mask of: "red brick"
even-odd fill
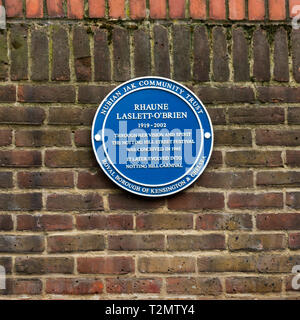
[[[278,86],[274,87],[259,87],[257,88],[258,96],[258,100],[264,103],[268,102],[275,103],[280,103],[278,102],[287,103],[299,103],[300,101],[300,88],[298,87],[283,87]]]
[[[61,294],[74,295],[101,294],[103,291],[103,283],[101,280],[93,279],[88,279],[78,278],[74,279],[70,278],[60,278],[56,279],[47,279],[46,284],[46,292],[50,294]]]
[[[126,274],[134,272],[135,268],[133,258],[131,257],[113,256],[115,257],[85,257],[77,258],[77,268],[79,273],[90,274]]]
[[[258,129],[254,132],[256,132],[256,141],[257,145],[261,145],[263,146],[267,145],[274,146],[299,146],[300,136],[300,130],[295,129],[291,130],[281,130],[262,129]]]
[[[166,9],[167,11],[166,5],[166,1],[162,0],[151,0],[149,1],[150,7],[150,17],[153,19],[165,19],[166,17]]]
[[[5,3],[6,13],[7,17],[23,17],[23,0],[6,0]]]
[[[106,216],[97,214],[93,215],[80,215],[76,217],[76,225],[78,230],[133,230],[133,215],[110,215]]]
[[[130,18],[136,20],[145,18],[146,14],[146,0],[130,0]]]
[[[88,130],[84,129],[80,129],[75,131],[74,140],[77,147],[89,147],[91,144],[91,132],[88,128]]]
[[[300,186],[300,172],[292,171],[283,172],[281,171],[265,171],[263,172],[258,172],[257,175],[257,182],[256,182],[258,186],[270,186],[282,188],[283,187],[287,187]]]
[[[73,229],[73,221],[72,216],[66,215],[32,215],[27,214],[23,215],[17,215],[17,230],[25,231],[29,230],[36,231],[60,231],[69,230]]]
[[[196,19],[206,19],[206,0],[190,0],[190,14],[191,18]]]
[[[110,0],[108,1],[109,9],[109,16],[114,19],[120,19],[125,18],[125,0]]]
[[[285,249],[286,237],[284,234],[243,234],[245,233],[237,235],[229,235],[228,242],[228,246],[230,251],[237,251],[241,250],[252,251],[260,251],[277,250],[281,250]]]
[[[64,17],[63,2],[63,0],[47,0],[47,8],[48,14],[49,16],[54,18],[57,17]]]
[[[160,293],[162,285],[162,280],[157,278],[128,278],[124,279],[114,278],[107,278],[106,281],[106,289],[108,293],[116,294],[144,293]]]
[[[72,19],[82,19],[84,15],[84,0],[69,0],[67,1],[68,13],[68,17]]]
[[[297,11],[295,8],[293,12],[293,7],[298,5],[299,7],[300,5],[300,1],[298,0],[289,0],[289,13],[291,18],[297,15],[298,13],[299,15],[299,8]]]
[[[280,151],[256,151],[239,151],[227,152],[225,161],[228,166],[233,167],[278,167],[282,166],[282,160]]]
[[[195,259],[191,257],[185,257],[177,256],[171,257],[163,256],[165,257],[157,256],[153,256],[149,257],[139,257],[138,266],[139,272],[144,273],[166,273],[170,274],[175,273],[188,273],[195,272]]]
[[[248,16],[249,20],[264,20],[265,16],[265,0],[248,0]]]
[[[74,187],[74,179],[73,172],[18,172],[17,178],[18,182],[18,186],[21,188],[70,188]]]
[[[282,213],[278,214],[261,214],[257,215],[256,219],[257,223],[257,228],[263,230],[300,230],[300,214],[296,213]]]
[[[240,208],[256,209],[271,208],[282,208],[283,206],[283,197],[282,193],[273,193],[268,193],[253,194],[247,193],[231,193],[229,196],[228,204],[229,208],[235,209]]]
[[[92,18],[100,18],[105,17],[105,0],[88,0],[89,10],[89,17]]]
[[[225,20],[226,18],[226,9],[225,0],[210,0],[210,5],[209,9],[210,13],[210,18],[214,20]]]
[[[169,0],[169,15],[171,19],[175,19],[184,18],[185,16],[185,0]]]
[[[112,182],[103,172],[103,171],[98,170],[98,172],[94,174],[90,172],[79,172],[78,174],[78,178],[77,187],[80,189],[110,189],[115,188],[115,186]]]
[[[112,236],[108,236],[108,249],[115,251],[140,251],[140,250],[144,251],[148,250],[155,251],[161,251],[165,249],[164,240],[164,235],[133,235],[123,234],[125,235]]]
[[[272,20],[285,20],[286,18],[286,10],[285,5],[286,1],[284,0],[269,0],[269,19]]]
[[[26,17],[29,18],[42,18],[43,16],[43,0],[26,0]]]
[[[231,231],[236,230],[252,230],[252,219],[251,215],[245,214],[201,214],[197,217],[196,224],[196,228],[200,230],[227,230]]]
[[[236,293],[253,293],[255,294],[273,292],[281,292],[282,281],[280,278],[272,277],[232,277],[226,279],[226,292],[235,294]]]
[[[136,217],[136,228],[139,230],[169,230],[174,229],[178,230],[187,229],[193,229],[193,216],[190,214],[141,214]]]
[[[300,151],[288,150],[286,152],[286,163],[288,166],[295,167],[299,167],[300,165]]]
[[[0,150],[0,167],[40,167],[42,163],[40,151],[18,150],[8,150],[6,151],[2,150],[1,152]]]
[[[201,193],[196,193],[182,193],[173,197],[168,199],[168,208],[172,210],[191,210],[212,209],[224,209],[224,197],[223,193],[209,193],[205,192]]]
[[[206,235],[167,235],[167,250],[172,251],[188,251],[209,250],[225,250],[225,236],[221,234],[208,234]]]
[[[292,249],[296,249],[294,250],[300,249],[300,233],[293,233],[289,234],[289,248]]]
[[[163,199],[158,198],[154,199],[154,198],[151,199],[143,197],[138,197],[131,195],[127,193],[123,193],[119,194],[111,194],[108,199],[109,201],[109,205],[111,210],[133,210],[144,209],[142,210],[150,209],[152,210],[161,207],[164,203]]]
[[[192,277],[186,278],[188,277],[175,277],[177,278],[172,277],[167,279],[167,292],[171,294],[177,294],[175,295],[181,294],[186,295],[184,294],[193,295],[217,295],[222,293],[222,286],[220,281],[218,278],[198,277],[196,278]]]
[[[47,251],[50,253],[63,253],[69,252],[92,251],[101,251],[105,249],[104,235],[83,234],[78,235],[69,235],[49,236],[47,240]]]
[[[102,198],[99,194],[95,193],[81,194],[63,194],[52,194],[48,195],[47,200],[47,210],[52,211],[94,211],[103,210],[103,203]]]
[[[11,145],[12,141],[12,130],[8,129],[1,129],[0,132],[0,145],[1,147],[6,146],[7,146]]]
[[[245,1],[243,0],[229,0],[229,19],[234,20],[241,20],[245,19]]]

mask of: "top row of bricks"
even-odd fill
[[[258,21],[270,20],[273,21],[283,21],[293,17],[300,13],[300,0],[197,0],[96,0],[0,0],[0,5],[4,5],[6,9],[6,14],[8,18],[65,18],[74,19],[95,18],[126,19],[139,20],[148,18],[153,19],[182,19],[189,18],[203,20],[228,20],[239,21],[243,20]]]

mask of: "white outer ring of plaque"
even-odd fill
[[[98,107],[98,108],[94,117],[92,126],[91,135],[93,150],[97,161],[103,171],[108,177],[111,180],[120,187],[128,192],[133,193],[140,196],[151,197],[155,197],[153,198],[168,196],[179,192],[185,189],[196,181],[206,168],[210,160],[213,151],[214,135],[212,123],[209,115],[204,105],[199,97],[187,87],[174,80],[163,77],[153,76],[146,76],[144,77],[140,77],[131,79],[121,84],[108,93],[104,98]],[[194,96],[199,100],[204,111],[208,119],[210,125],[211,131],[211,142],[212,146],[208,155],[206,163],[195,177],[188,183],[183,188],[176,190],[172,192],[160,194],[148,194],[134,191],[127,188],[115,180],[107,173],[105,169],[102,165],[101,161],[98,160],[98,158],[95,146],[94,137],[94,129],[96,120],[103,104],[107,99],[113,91],[115,91],[120,88],[129,83],[139,80],[145,79],[149,79],[149,78],[162,80],[166,81],[170,81],[180,86],[180,87],[184,87],[185,90],[190,93]],[[140,185],[139,183],[136,185]],[[166,187],[170,183],[167,184]]]

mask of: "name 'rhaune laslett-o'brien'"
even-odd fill
[[[163,119],[187,119],[187,112],[165,112],[169,110],[169,106],[166,102],[161,104],[134,104],[134,110],[135,112],[129,113],[122,113],[124,114],[117,113],[116,116],[117,120],[140,120]],[[147,112],[137,112],[135,111],[149,111]]]

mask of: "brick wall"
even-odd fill
[[[0,290],[1,298],[97,298],[101,299],[122,298],[131,299],[154,298],[300,298],[300,292],[291,289],[292,267],[300,262],[300,31],[293,30],[291,24],[292,6],[300,3],[294,0],[228,0],[146,0],[72,0],[68,1],[6,0],[7,29],[0,32],[0,265],[5,266],[8,277],[6,290]],[[90,136],[91,121],[99,103],[112,88],[130,78],[144,75],[158,75],[172,78],[188,86],[203,100],[211,116],[215,132],[215,146],[210,165],[196,183],[183,192],[167,198],[149,199],[134,196],[116,187],[99,169],[91,149]]]

